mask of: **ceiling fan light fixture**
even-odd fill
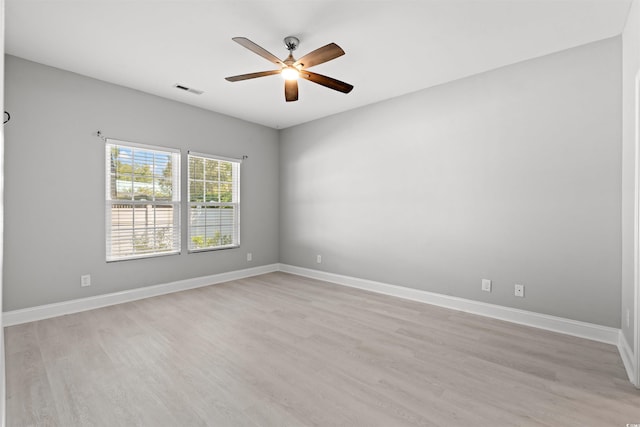
[[[299,40],[294,37],[287,37],[284,42],[289,52],[288,58],[282,60],[250,40],[244,37],[234,37],[232,40],[267,60],[279,66],[279,68],[268,71],[264,71],[226,77],[226,81],[235,82],[279,74],[285,79],[285,98],[286,102],[298,101],[298,79],[301,78],[339,92],[348,93],[353,89],[352,85],[330,77],[308,71],[309,68],[329,61],[346,54],[336,43],[330,43],[307,54],[296,60],[292,53],[298,46]]]
[[[290,66],[289,66],[282,69],[281,74],[284,80],[297,80],[299,77],[299,70],[294,67]]]

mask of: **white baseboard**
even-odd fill
[[[10,326],[93,309],[137,300],[150,297],[221,283],[272,272],[279,271],[279,263],[256,267],[183,280],[113,293],[33,307],[24,309],[3,312],[3,326]]]
[[[183,280],[108,294],[17,310],[4,312],[2,318],[2,326],[10,326],[93,309],[142,299],[221,283],[278,271],[284,272],[387,295],[434,305],[520,324],[601,342],[617,346],[629,378],[633,384],[637,368],[632,350],[620,329],[517,309],[395,285],[284,264],[271,264],[256,267]]]
[[[277,271],[285,272],[351,287],[425,303],[525,325],[615,345],[628,351],[627,355],[620,351],[628,371],[632,353],[624,340],[625,347],[621,342],[619,329],[491,304],[399,286],[284,264],[271,264],[263,266],[200,277],[102,295],[10,311],[3,313],[3,326],[10,326],[137,300],[244,278]]]
[[[623,362],[625,368],[631,382],[635,384],[636,372],[636,367],[634,362],[634,358],[633,351],[631,347],[624,336],[624,334],[620,330],[617,346]]]
[[[614,345],[619,345],[620,329],[609,327],[548,315],[486,303],[410,288],[347,276],[284,264],[280,264],[280,271],[351,287],[434,305],[520,324]]]

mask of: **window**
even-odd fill
[[[180,253],[180,154],[179,150],[106,139],[106,261],[113,261]]]
[[[239,196],[240,174],[240,161],[190,152],[188,156],[188,188],[189,210],[188,237],[189,251],[197,251],[238,247],[240,238],[239,223],[240,200]]]

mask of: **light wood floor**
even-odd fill
[[[630,385],[616,349],[612,346],[281,273],[271,274],[7,328],[6,327],[7,426],[336,426],[620,426],[640,422],[640,392]]]

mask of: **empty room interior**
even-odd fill
[[[0,221],[1,273],[0,405],[3,426],[640,426],[639,269],[640,0],[225,1],[0,0],[4,123],[0,136]]]

